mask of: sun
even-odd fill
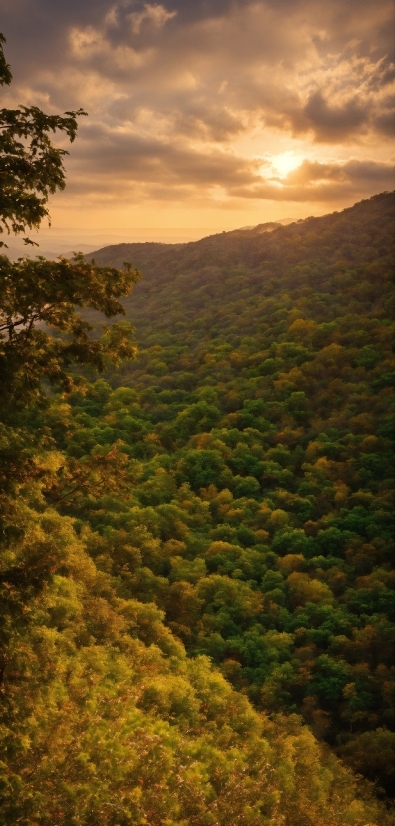
[[[271,161],[272,165],[280,177],[286,177],[288,174],[290,172],[300,165],[302,159],[298,156],[296,156],[292,150],[276,155],[272,156]]]

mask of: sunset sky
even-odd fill
[[[15,78],[10,88],[2,90],[2,106],[37,105],[50,113],[83,107],[87,112],[67,161],[67,189],[51,199],[52,237],[90,239],[189,238],[277,219],[294,219],[338,210],[372,194],[394,188],[393,116],[395,73],[393,50],[393,4],[383,0],[232,0],[165,0],[161,3],[132,0],[0,0],[0,27],[7,40],[5,52]]]

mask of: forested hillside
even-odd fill
[[[2,468],[0,476],[1,719],[0,822],[37,826],[386,826],[395,823],[389,799],[393,766],[393,575],[391,567],[392,511],[392,236],[395,196],[385,193],[344,212],[283,227],[236,231],[184,245],[135,244],[104,249],[95,254],[101,270],[83,261],[12,263],[0,257],[0,281],[10,337],[1,344],[4,396],[0,425]],[[126,258],[143,272],[130,297],[123,300],[128,321],[135,326],[139,351],[134,361],[126,321],[107,330],[99,343],[75,313],[73,301],[89,308],[84,314],[96,326],[98,309],[112,316],[137,278],[132,268],[116,271]],[[20,291],[21,321],[17,337],[11,312],[14,283]],[[31,330],[26,322],[34,312],[48,324]]]
[[[391,569],[393,498],[392,418],[394,366],[392,354],[394,195],[385,193],[339,213],[282,226],[226,233],[183,245],[134,244],[109,247],[95,254],[100,262],[120,266],[126,257],[145,273],[126,306],[128,318],[135,324],[140,353],[137,360],[71,397],[67,423],[58,443],[76,461],[116,448],[133,480],[125,489],[74,495],[62,507],[96,533],[92,551],[98,565],[118,576],[128,596],[155,603],[164,613],[166,623],[193,656],[204,653],[219,665],[226,678],[258,707],[272,713],[300,713],[318,738],[328,742],[351,767],[390,791],[393,768],[393,573]]]

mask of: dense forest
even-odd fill
[[[67,424],[57,443],[76,462],[116,448],[133,480],[123,496],[118,490],[74,495],[61,507],[102,538],[93,552],[97,564],[121,579],[126,594],[156,604],[164,614],[166,624],[193,656],[207,654],[229,681],[259,709],[301,715],[317,738],[330,744],[346,763],[389,792],[394,779],[393,687],[394,574],[391,568],[393,529],[393,298],[392,283],[394,195],[384,193],[341,213],[295,223],[288,227],[237,231],[178,246],[139,244],[110,247],[96,253],[100,262],[120,265],[122,256],[131,258],[145,273],[126,309],[136,328],[140,351],[138,359],[70,397]],[[130,560],[122,549],[126,543],[135,549]]]
[[[97,251],[97,264],[78,256],[57,261],[0,258],[0,696],[0,825],[38,826],[389,826],[395,822],[389,798],[394,740],[391,695],[393,680],[391,653],[393,577],[390,562],[391,541],[392,333],[391,253],[394,195],[385,193],[337,214],[278,227],[271,224],[180,245],[124,245]],[[0,164],[3,177],[0,231],[21,232],[41,224],[49,194],[64,187],[62,156],[47,136],[58,129],[74,140],[80,111],[47,117],[35,107],[0,111]],[[11,81],[0,34],[0,84]],[[115,321],[100,331],[100,314]]]

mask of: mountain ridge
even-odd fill
[[[289,243],[303,237],[306,230],[326,231],[333,225],[348,218],[355,227],[372,220],[372,213],[377,212],[382,220],[381,207],[384,202],[388,203],[389,211],[395,200],[395,192],[383,192],[369,199],[365,199],[341,211],[317,217],[312,216],[283,226],[270,222],[266,224],[259,224],[253,229],[239,229],[207,236],[197,241],[174,244],[165,244],[161,242],[127,243],[105,246],[86,256],[89,260],[93,257],[101,264],[111,264],[115,266],[122,266],[126,256],[130,257],[134,266],[140,267],[154,265],[153,257],[159,250],[164,254],[160,257],[162,265],[180,268],[191,268],[200,258],[200,265],[234,263],[243,263],[253,267],[258,265],[265,250],[273,246],[275,241]],[[264,226],[271,227],[265,231],[261,231]]]

